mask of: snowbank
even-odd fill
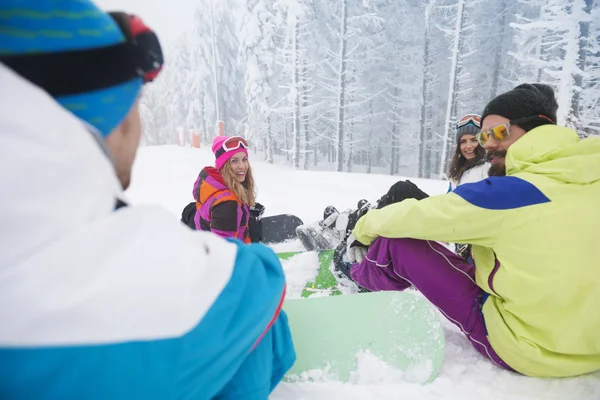
[[[423,386],[400,381],[394,371],[387,371],[374,360],[365,358],[360,364],[358,373],[351,385],[328,381],[305,383],[281,384],[272,395],[271,399],[352,400],[356,399],[481,400],[546,400],[557,399],[600,400],[600,375],[568,379],[538,379],[525,377],[499,369],[476,352],[460,332],[451,324],[444,320],[446,329],[446,359],[439,376],[433,383]],[[266,206],[266,215],[285,213],[295,214],[308,223],[321,219],[323,210],[327,205],[333,205],[340,210],[354,207],[361,197],[373,202],[400,178],[394,176],[305,171],[296,171],[282,165],[272,165],[251,159],[258,187],[258,201]],[[133,183],[127,194],[131,203],[159,203],[179,218],[182,208],[192,200],[192,185],[202,166],[213,164],[213,154],[207,149],[180,148],[173,145],[141,148],[134,169]],[[303,287],[319,267],[316,255],[307,254],[302,259],[298,258],[284,264],[289,284],[288,297],[299,297]],[[445,181],[410,179],[431,195],[445,192],[448,186]],[[275,246],[276,251],[300,250],[301,246],[296,241]]]

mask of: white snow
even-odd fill
[[[297,254],[288,260],[284,260],[283,263],[286,274],[286,280],[289,282],[286,291],[286,298],[300,298],[306,283],[315,277],[319,269],[319,264],[317,252],[307,252],[305,253]],[[282,251],[278,249],[274,251]]]
[[[360,356],[358,369],[350,383],[331,382],[324,371],[314,382],[280,384],[270,398],[274,400],[286,399],[337,400],[371,399],[466,400],[542,400],[560,399],[595,400],[600,399],[600,374],[568,379],[540,379],[526,377],[499,369],[476,352],[464,336],[451,324],[443,319],[446,333],[446,358],[439,377],[432,383],[425,385],[416,384],[368,355]],[[297,214],[305,223],[321,219],[323,210],[328,205],[333,205],[341,211],[347,208],[354,208],[359,199],[364,198],[373,202],[401,177],[392,176],[292,170],[285,165],[271,165],[251,158],[258,187],[258,199],[266,208],[265,215],[288,213]],[[180,148],[176,146],[141,147],[134,167],[132,185],[126,194],[130,203],[159,203],[173,213],[174,218],[179,218],[182,208],[192,200],[192,188],[196,177],[202,167],[213,163],[214,158],[209,149]],[[313,277],[318,267],[317,257],[313,254],[305,254],[284,262],[288,283],[288,297],[299,297],[305,283]],[[447,182],[409,178],[429,194],[438,194],[447,191]],[[276,251],[302,250],[302,246],[297,241],[273,246]]]

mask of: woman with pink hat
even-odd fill
[[[236,238],[246,243],[251,243],[249,226],[250,216],[250,208],[256,205],[255,196],[256,196],[252,169],[248,160],[248,143],[244,138],[237,136],[216,136],[213,141],[212,150],[215,156],[215,167],[209,166],[202,169],[194,185],[193,194],[195,201],[195,213],[189,222],[195,229],[211,231],[219,236]]]

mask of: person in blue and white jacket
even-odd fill
[[[143,83],[151,81],[159,72],[162,59],[158,42],[138,18],[124,14],[105,15],[90,2],[70,0],[59,2],[10,0],[0,3],[0,27],[0,57],[0,227],[0,398],[5,399],[214,399],[266,399],[296,359],[285,313],[281,309],[285,291],[284,273],[275,252],[260,244],[246,245],[202,231],[192,231],[166,210],[154,205],[129,206],[119,199],[128,184],[141,132],[137,101]],[[59,29],[64,35],[10,35],[17,32]]]

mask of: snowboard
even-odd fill
[[[319,268],[317,274],[313,280],[308,282],[307,283],[302,293],[302,297],[309,297],[314,294],[327,295],[339,295],[340,293],[338,289],[337,290],[338,281],[333,272],[333,266],[334,250],[323,250],[318,252],[319,256]],[[300,253],[305,253],[303,252],[281,252],[283,253],[276,253],[281,260],[287,260]]]
[[[354,371],[367,371],[367,374],[379,376],[385,372],[385,377],[392,367],[393,378],[414,383],[425,383],[433,381],[439,373],[445,355],[445,340],[442,324],[437,314],[426,299],[411,290],[400,292],[376,292],[352,294],[340,296],[318,297],[285,300],[283,308],[287,315],[297,358],[295,363],[284,379],[289,382],[313,380],[321,375],[321,370],[326,370],[327,378],[344,382],[354,381]],[[361,365],[358,360],[361,356],[366,358],[366,364]],[[385,367],[379,367],[381,361]]]
[[[262,243],[269,244],[280,243],[292,239],[296,239],[296,228],[302,225],[303,221],[295,215],[286,214],[273,215],[275,216],[262,217],[260,220],[262,224]]]

